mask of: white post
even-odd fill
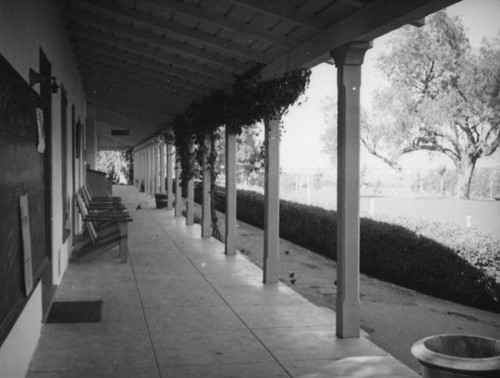
[[[167,196],[167,210],[172,210],[173,202],[173,179],[172,174],[173,176],[172,163],[172,144],[168,143],[166,146],[166,168],[167,182],[166,186]]]
[[[279,274],[280,270],[279,257],[279,146],[280,120],[277,118],[265,119],[265,209],[263,270],[264,276],[263,280],[266,284],[279,282]]]
[[[236,182],[236,134],[230,131],[229,127],[225,126],[225,175],[226,180],[225,217],[225,255],[232,255],[236,253],[236,213],[237,205]]]
[[[179,161],[176,161],[175,170],[175,217],[180,217],[182,214],[182,199],[181,178],[181,165]]]
[[[194,223],[194,178],[192,178],[188,181],[187,186],[187,190],[186,211],[186,224],[187,226],[195,224]]]
[[[210,137],[206,136],[204,142],[204,146],[202,166],[202,182],[203,186],[202,205],[202,237],[205,238],[212,236],[211,211],[211,197],[210,193],[211,181],[211,173],[209,163],[208,161],[211,147]]]
[[[164,143],[160,143],[159,145],[159,149],[160,153],[159,156],[160,162],[159,167],[160,165],[160,193],[165,193],[165,183],[166,165],[165,156],[166,148],[166,144]]]
[[[359,246],[360,242],[359,223],[360,145],[360,101],[361,67],[366,50],[371,47],[371,43],[361,42],[355,42],[336,49],[332,54],[337,68],[338,108],[338,151],[337,216],[337,282],[336,333],[339,338],[358,338],[360,334],[359,271]]]

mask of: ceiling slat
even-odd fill
[[[93,71],[85,66],[83,66],[81,71],[88,83],[96,82],[100,82],[110,86],[117,85],[115,86],[125,85],[131,92],[139,88],[140,88],[161,97],[166,98],[182,107],[189,105],[192,101],[192,98],[167,87],[159,87],[156,83],[152,83],[134,79],[128,77],[127,80],[119,79],[116,74],[114,76],[111,70],[107,71]]]
[[[75,33],[79,35],[73,38],[76,45],[86,47],[92,50],[97,50],[111,54],[118,58],[124,59],[131,62],[153,68],[189,80],[203,83],[208,86],[212,87],[220,84],[220,82],[228,83],[232,83],[232,78],[225,73],[214,70],[210,68],[170,54],[155,50],[143,45],[105,34],[101,36],[97,33],[90,31],[84,34]],[[83,36],[87,37],[84,40]]]
[[[95,15],[91,17],[89,14],[79,11],[71,10],[67,12],[69,17],[73,20],[74,24],[70,26],[70,31],[81,32],[87,29],[81,24],[89,25],[100,30],[110,33],[114,33],[131,37],[155,44],[171,51],[189,55],[193,57],[224,68],[232,73],[242,73],[247,69],[245,65],[237,62],[220,54],[215,53],[179,42],[165,36],[136,28],[128,24],[121,23],[116,20],[105,20]]]
[[[104,81],[100,81],[97,83],[92,85],[92,90],[98,93],[103,93],[111,95],[120,94],[130,94],[136,98],[140,98],[141,100],[150,102],[152,104],[157,105],[161,107],[161,109],[167,110],[176,113],[181,113],[185,108],[181,106],[168,101],[168,96],[157,95],[154,93],[148,92],[140,89],[130,90],[132,89],[125,84],[110,83]],[[84,85],[88,83],[85,80]]]
[[[153,3],[161,8],[180,13],[196,18],[204,22],[208,22],[226,30],[238,33],[249,39],[255,38],[267,43],[270,43],[276,46],[287,48],[290,48],[296,45],[299,41],[295,38],[276,35],[275,33],[270,32],[257,28],[253,25],[248,25],[242,20],[238,20],[230,18],[215,12],[207,8],[197,7],[185,2],[166,2],[162,0],[148,0],[148,2]]]
[[[457,0],[408,0],[404,1],[396,0],[376,0],[371,3],[347,16],[321,33],[314,36],[274,61],[263,69],[262,74],[264,79],[280,75],[292,69],[303,67],[310,67],[329,59],[329,51],[355,40],[371,40],[377,37],[417,19],[457,2]]]
[[[143,82],[143,85],[150,85],[154,86],[161,85],[185,98],[191,99],[204,94],[186,87],[178,85],[163,77],[159,77],[148,70],[138,70],[138,66],[127,65],[122,62],[112,58],[100,56],[89,56],[88,54],[84,56],[78,55],[81,66],[83,70],[87,69],[88,71],[93,72],[97,75],[101,73],[109,75],[113,77],[117,76],[134,79]]]
[[[321,30],[327,27],[327,24],[323,20],[304,15],[301,13],[288,6],[287,2],[273,2],[266,0],[230,0],[231,2],[271,16],[305,27],[315,31]]]
[[[193,39],[211,48],[231,55],[236,54],[256,62],[265,63],[269,62],[270,58],[264,53],[260,51],[255,51],[250,48],[235,43],[191,28],[175,22],[159,18],[155,16],[140,12],[130,8],[125,8],[115,4],[100,0],[86,0],[83,2],[76,0],[86,6],[92,6],[94,9],[106,11],[115,16],[120,16],[130,20],[139,22],[149,27],[155,27],[164,31],[173,33],[187,39]]]
[[[116,66],[117,68],[124,67],[128,68],[130,70],[147,73],[147,75],[153,78],[161,79],[171,85],[181,87],[198,93],[205,94],[210,93],[213,89],[200,82],[190,81],[180,78],[159,69],[155,64],[144,64],[140,60],[130,56],[127,54],[118,53],[107,55],[105,51],[101,49],[91,48],[87,46],[79,46],[78,49],[79,54],[83,57],[88,56],[107,64]]]

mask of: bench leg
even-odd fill
[[[119,254],[120,262],[122,263],[126,263],[128,258],[128,223],[126,222],[119,222],[118,224],[120,237],[119,244]]]

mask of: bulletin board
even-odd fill
[[[29,298],[30,290],[26,290],[23,251],[23,240],[19,198],[23,195],[27,195],[30,227],[31,256],[32,280],[34,288],[46,262],[46,224],[48,220],[46,214],[46,192],[44,159],[46,151],[44,147],[46,126],[40,119],[41,98],[0,54],[0,346]]]

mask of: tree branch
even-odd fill
[[[370,154],[380,159],[385,163],[388,165],[397,172],[399,173],[401,172],[401,168],[397,161],[395,161],[387,157],[386,157],[379,153],[377,151],[374,147],[370,146],[367,141],[363,138],[361,138],[361,140],[363,144]]]

